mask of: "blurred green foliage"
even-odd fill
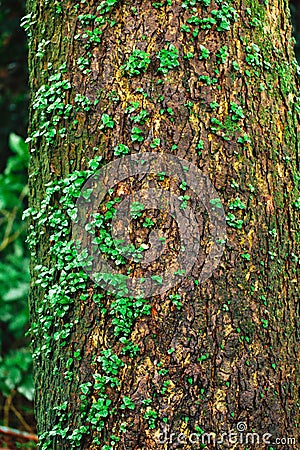
[[[295,40],[296,38],[295,50],[297,59],[299,64],[300,64],[300,0],[291,0],[290,2],[290,6],[292,19],[294,34]]]
[[[18,393],[17,403],[19,409],[32,423],[32,408],[25,398],[32,401],[33,395],[32,360],[28,346],[29,340],[25,336],[28,325],[29,256],[25,243],[26,226],[22,220],[22,213],[27,204],[27,169],[29,157],[25,141],[28,119],[28,110],[29,90],[27,80],[27,48],[25,31],[20,27],[21,17],[25,15],[25,0],[0,0],[0,151],[1,155],[0,162],[0,401],[2,408],[13,397]],[[14,415],[10,419],[11,425],[20,426]],[[0,419],[4,419],[5,414]]]
[[[29,256],[25,244],[26,225],[22,220],[22,214],[26,204],[28,189],[27,183],[28,149],[23,139],[15,134],[9,134],[9,144],[12,155],[8,158],[5,170],[0,176],[0,307],[1,311],[0,320],[0,390],[5,397],[15,390],[25,396],[28,400],[32,400],[33,394],[33,383],[31,374],[32,362],[25,335],[28,321],[28,304],[27,300],[29,287]]]

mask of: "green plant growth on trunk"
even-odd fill
[[[299,392],[297,388],[299,315],[297,311],[299,272],[299,98],[289,12],[287,1],[165,0],[161,2],[105,0],[99,3],[66,1],[41,2],[28,0],[28,14],[24,23],[30,42],[30,82],[32,94],[29,140],[31,155],[30,169],[29,242],[32,255],[30,309],[36,391],[36,409],[41,449],[170,449],[174,442],[186,449],[209,445],[207,439],[221,439],[222,433],[249,431],[270,440],[257,447],[271,449],[275,438],[299,439]],[[201,257],[182,282],[165,293],[148,298],[109,293],[88,277],[84,255],[80,257],[71,235],[72,221],[77,221],[76,203],[85,182],[97,169],[125,155],[145,152],[174,155],[193,163],[211,180],[220,198],[212,198],[212,207],[225,209],[227,228],[225,251],[218,267],[206,282],[198,282],[202,264]],[[136,190],[152,187],[166,189],[173,184],[165,169],[155,175],[132,177],[110,192],[94,218],[100,252],[124,275],[141,271],[140,258],[149,243],[150,232],[154,230],[172,254],[165,264],[172,268],[172,256],[179,244],[175,222],[165,212],[153,213],[136,200],[129,212],[132,242],[126,250],[133,256],[130,263],[121,255],[111,234],[112,222],[123,200]],[[191,190],[183,177],[174,189],[183,214],[195,205]],[[201,246],[208,249],[210,242],[208,217],[201,214]],[[151,266],[153,283],[162,284],[159,261],[154,261]],[[238,449],[254,448],[254,444],[239,441]],[[111,281],[121,287],[121,276]]]

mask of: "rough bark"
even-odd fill
[[[299,371],[298,251],[299,245],[299,194],[297,189],[299,161],[297,84],[288,4],[286,0],[262,1],[233,0],[230,5],[235,11],[224,12],[225,2],[179,1],[156,3],[147,0],[111,2],[90,2],[55,1],[50,3],[28,0],[28,10],[31,14],[30,63],[32,97],[31,118],[31,209],[32,286],[30,304],[35,358],[36,410],[42,448],[120,449],[201,448],[188,441],[159,443],[159,434],[166,428],[168,435],[214,433],[219,438],[242,422],[257,434],[271,433],[273,438],[291,436],[299,446],[299,392],[297,386]],[[97,288],[77,267],[68,269],[68,255],[50,252],[53,245],[70,239],[69,224],[64,228],[49,218],[49,206],[44,212],[41,201],[45,198],[47,183],[62,180],[75,171],[87,169],[89,159],[102,155],[102,162],[114,161],[114,148],[120,143],[127,145],[132,153],[147,151],[170,152],[194,163],[212,180],[228,215],[226,248],[220,265],[207,282],[198,285],[199,265],[179,287],[166,294],[149,299],[152,314],[141,314],[133,321],[130,339],[140,350],[134,356],[122,351],[121,335],[116,336],[111,310],[114,297]],[[106,375],[101,353],[108,348],[122,361],[116,375],[120,384],[115,387],[110,381],[103,390],[95,385],[93,374]],[[65,89],[56,86],[54,94],[45,96],[46,105],[72,105],[73,109],[52,126],[53,117],[60,107],[47,110],[43,103],[35,107],[36,98],[43,99],[42,86],[54,86],[51,76],[58,73],[71,84]],[[179,52],[178,65],[161,74],[158,52],[172,44]],[[125,64],[135,48],[150,54],[150,63],[133,75]],[[64,304],[62,292],[55,298],[58,284],[64,292],[73,272],[82,277]],[[274,444],[264,447],[243,442],[209,444],[207,448],[277,448]],[[107,404],[107,415],[98,416],[94,406],[101,396]],[[132,142],[132,130],[135,125],[143,131],[144,142]],[[137,124],[131,119],[142,111],[147,110],[148,120]],[[193,16],[214,18],[211,26],[191,20]],[[49,202],[60,209],[61,190],[54,193]],[[180,293],[182,306],[177,308],[168,296]],[[103,126],[103,113],[115,122],[113,128]],[[139,181],[129,180],[127,191],[141,185]],[[135,406],[124,407],[123,396],[129,397]],[[140,102],[135,112],[129,112],[130,102]],[[75,99],[77,93],[88,99],[89,105]],[[100,307],[94,293],[104,293]],[[43,223],[35,210],[47,215]],[[161,217],[161,223],[167,228],[167,218]],[[97,22],[96,17],[104,18],[104,24]],[[203,46],[211,52],[207,58]],[[52,127],[58,133],[51,138]],[[203,235],[204,245],[210,239]],[[55,235],[63,228],[57,241]],[[102,30],[98,43],[98,28]]]

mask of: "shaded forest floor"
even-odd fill
[[[32,449],[37,448],[36,443],[28,439],[24,439],[20,436],[15,436],[13,430],[29,434],[36,435],[36,425],[33,412],[33,405],[22,396],[17,394],[10,399],[9,397],[5,398],[0,394],[0,450],[5,449],[5,450]],[[9,428],[9,434],[3,432],[2,425]]]

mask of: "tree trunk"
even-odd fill
[[[30,174],[31,191],[29,244],[32,252],[32,284],[30,301],[35,371],[37,421],[42,449],[107,449],[231,448],[277,448],[284,438],[289,449],[299,445],[299,391],[297,387],[299,372],[298,250],[299,246],[299,173],[297,79],[287,1],[230,0],[165,0],[161,2],[105,0],[101,2],[42,1],[28,0],[28,16],[25,24],[30,36],[30,79],[32,92],[30,138],[31,157]],[[71,237],[76,202],[81,188],[95,169],[128,154],[155,152],[192,163],[212,182],[226,212],[227,238],[221,262],[205,282],[201,277],[203,262],[211,244],[209,213],[202,211],[197,215],[202,253],[186,277],[167,291],[145,298],[112,292],[97,285],[87,272]],[[142,263],[123,260],[108,238],[117,197],[122,201],[136,190],[155,188],[172,191],[181,202],[180,211],[200,208],[190,187],[170,180],[167,167],[158,175],[131,176],[108,193],[106,206],[100,206],[98,240],[101,251],[121,274],[142,274]],[[149,246],[149,232],[154,230],[168,248],[169,255],[150,264],[150,274],[159,286],[162,267],[172,267],[179,240],[176,221],[164,211],[153,212],[150,207],[144,209],[136,202],[129,233],[137,249],[143,241],[145,251]],[[212,210],[223,210],[217,199],[211,199]]]

